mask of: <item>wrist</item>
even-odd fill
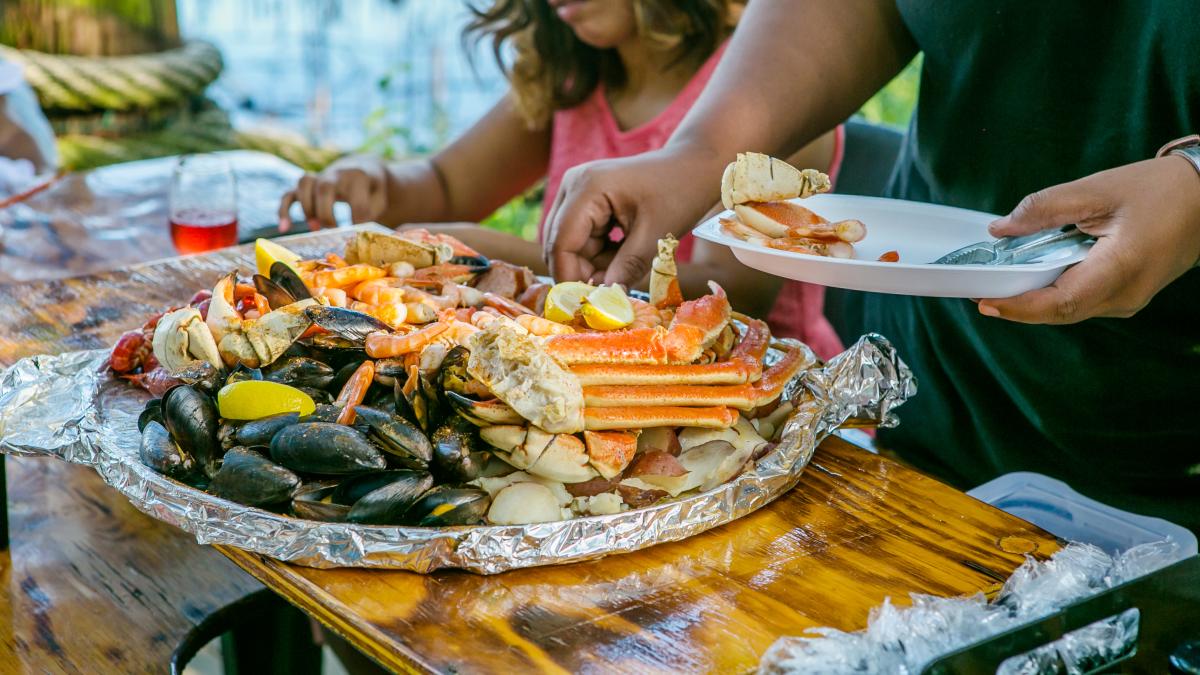
[[[393,227],[407,223],[429,223],[446,221],[446,195],[445,186],[433,162],[427,159],[388,163],[385,170],[386,202],[383,219],[385,224]]]

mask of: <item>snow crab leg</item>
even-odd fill
[[[706,407],[650,406],[639,407],[627,406],[606,408],[585,408],[583,412],[586,430],[597,431],[639,429],[655,427],[682,427],[725,428],[733,426],[738,418],[738,413],[730,408],[721,406]]]
[[[714,344],[728,323],[731,311],[726,295],[719,285],[709,282],[714,293],[694,300],[686,301],[677,309],[669,327],[665,330],[660,327],[643,327],[601,332],[585,332],[555,336],[548,339],[545,346],[547,352],[565,365],[590,364],[638,364],[649,365],[688,364],[697,360]]]

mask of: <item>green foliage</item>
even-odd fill
[[[538,223],[540,219],[542,207],[542,190],[538,189],[518,196],[481,221],[482,226],[508,233],[532,241],[537,239]]]
[[[906,68],[866,103],[860,110],[860,114],[869,122],[903,128],[907,127],[909,120],[916,105],[922,56],[918,55]]]

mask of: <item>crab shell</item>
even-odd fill
[[[446,243],[425,243],[412,240],[397,234],[371,231],[360,231],[348,242],[344,257],[347,263],[352,264],[364,263],[380,267],[402,262],[411,264],[414,268],[419,269],[448,261],[453,255],[453,249]]]
[[[281,357],[295,340],[308,328],[311,322],[304,310],[319,303],[311,297],[274,310],[257,319],[242,321],[238,330],[226,332],[218,344],[219,356],[231,367],[239,363],[251,368],[266,366]]]
[[[735,205],[751,202],[769,202],[797,198],[806,198],[814,194],[826,192],[831,188],[829,176],[812,169],[799,170],[783,161],[760,153],[738,153],[736,160],[727,166],[721,179],[721,194],[723,207],[731,210]]]
[[[218,346],[197,308],[186,307],[165,314],[159,321],[155,329],[152,347],[155,356],[161,366],[171,373],[179,372],[187,368],[196,361],[204,361],[212,365],[219,371],[224,370]]]

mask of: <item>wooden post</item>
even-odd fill
[[[116,56],[159,51],[179,46],[180,42],[175,0],[5,0],[0,5],[0,44],[48,53],[87,56]]]

